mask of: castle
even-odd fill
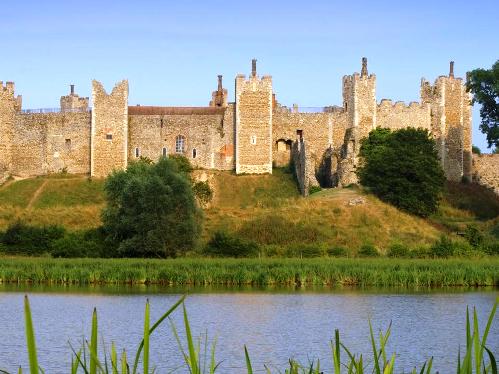
[[[422,78],[420,90],[421,102],[403,103],[384,99],[378,102],[376,98],[376,75],[368,73],[367,59],[363,57],[361,72],[343,77],[343,105],[318,108],[301,108],[295,105],[290,108],[280,105],[273,90],[272,76],[258,76],[256,66],[256,60],[252,60],[252,70],[249,76],[237,75],[235,79],[235,102],[227,102],[228,93],[222,83],[222,76],[218,76],[218,86],[207,107],[128,106],[128,81],[118,82],[111,93],[106,93],[101,83],[94,80],[92,84],[92,109],[88,98],[78,97],[72,84],[70,93],[60,98],[60,108],[48,110],[22,110],[22,96],[15,96],[13,82],[7,82],[0,90],[0,177],[9,175],[27,177],[62,171],[104,177],[116,169],[125,169],[128,163],[142,156],[155,160],[162,156],[181,154],[187,157],[196,167],[221,170],[233,170],[237,173],[272,173],[272,167],[287,165],[293,157],[302,193],[306,194],[310,186],[319,184],[325,186],[344,186],[355,182],[360,142],[373,129],[378,127],[398,129],[410,126],[429,130],[436,142],[440,159],[447,178],[454,181],[471,178],[472,171],[471,136],[471,102],[462,79],[454,77],[452,61],[448,76],[438,76],[433,85]]]

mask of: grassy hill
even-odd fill
[[[329,246],[340,246],[357,249],[366,242],[385,250],[391,243],[399,243],[414,247],[427,245],[435,241],[441,233],[458,233],[471,223],[484,231],[498,231],[499,199],[492,193],[476,185],[448,184],[438,213],[426,220],[406,214],[357,188],[323,190],[304,199],[300,196],[292,176],[281,169],[276,169],[272,175],[257,176],[251,175],[237,176],[229,172],[211,171],[196,171],[197,175],[205,172],[214,191],[213,201],[205,210],[205,219],[203,239],[207,240],[216,230],[226,230],[268,245],[283,244],[323,243]],[[43,225],[56,223],[71,229],[85,229],[100,225],[100,211],[104,205],[103,180],[67,175],[49,176],[8,182],[0,188],[0,230],[4,228],[19,218],[31,224]],[[359,200],[364,202],[353,206]]]

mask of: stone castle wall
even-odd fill
[[[499,195],[499,154],[487,154],[479,155],[473,154],[473,181],[474,181],[488,188],[492,189],[495,193]]]
[[[13,140],[13,152],[15,159],[12,170],[13,174],[25,177],[63,171],[78,174],[87,174],[90,169],[90,113],[86,112],[68,113],[22,114],[17,115]]]
[[[409,127],[422,128],[431,131],[431,117],[430,106],[426,104],[421,105],[420,103],[412,102],[407,106],[402,102],[396,102],[394,105],[391,100],[383,99],[377,107],[376,122],[376,127],[388,128],[392,130],[396,130]]]
[[[141,156],[156,160],[161,156],[165,155],[182,154],[190,160],[193,166],[200,168],[229,170],[233,169],[232,156],[227,157],[227,140],[232,139],[231,133],[232,129],[224,133],[224,112],[220,114],[160,115],[130,115],[128,125],[129,130],[128,153],[129,161]],[[176,147],[177,137],[183,137],[184,150],[178,154]]]
[[[142,156],[155,160],[161,156],[182,153],[198,168],[234,170],[238,173],[272,173],[272,163],[277,166],[287,165],[292,157],[292,144],[298,140],[306,144],[306,161],[309,179],[314,175],[325,186],[342,186],[357,182],[355,171],[359,163],[358,154],[362,140],[373,128],[381,127],[393,129],[412,127],[429,129],[436,141],[440,159],[449,180],[471,179],[471,113],[470,96],[465,90],[462,79],[454,78],[451,65],[449,76],[440,76],[433,85],[425,80],[421,81],[421,102],[407,105],[399,102],[394,104],[389,100],[376,101],[376,76],[367,72],[367,60],[363,59],[361,72],[343,77],[343,106],[327,106],[316,112],[300,111],[299,107],[287,108],[276,103],[270,76],[259,77],[256,73],[256,59],[249,79],[239,74],[235,81],[235,103],[227,103],[227,90],[223,88],[221,75],[208,107],[166,107],[128,106],[128,81],[121,81],[108,95],[99,82],[94,81],[92,93],[93,109],[88,108],[88,98],[82,98],[75,94],[73,85],[69,95],[60,97],[61,109],[59,113],[36,113],[32,111],[21,112],[21,96],[14,97],[14,86],[12,82],[0,88],[0,179],[7,173],[25,176],[36,175],[65,170],[71,173],[87,173],[102,178],[117,169],[125,169],[128,163]],[[177,141],[181,137],[184,148],[177,150]]]

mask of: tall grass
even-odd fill
[[[161,260],[145,259],[84,259],[14,258],[2,257],[0,263],[0,282],[8,283],[75,284],[145,284],[178,285],[319,285],[334,286],[338,285],[415,287],[472,286],[491,286],[499,284],[499,257],[474,260],[464,259],[389,259],[385,258],[373,259],[322,258],[300,259],[230,259],[186,258]]]
[[[150,329],[149,325],[150,311],[149,301],[146,302],[144,317],[144,331],[143,338],[137,350],[132,371],[130,367],[124,350],[121,359],[121,365],[118,364],[116,349],[113,342],[111,349],[111,356],[109,360],[106,350],[99,356],[97,349],[97,336],[98,332],[97,313],[94,308],[92,319],[91,342],[88,346],[89,355],[86,354],[87,347],[83,344],[82,348],[77,352],[73,349],[72,364],[69,371],[73,374],[81,373],[90,374],[138,374],[138,361],[142,356],[143,374],[155,373],[155,368],[150,369],[149,356],[149,337],[160,324],[182,304],[187,350],[183,350],[183,345],[174,325],[172,327],[188,372],[192,374],[215,374],[220,364],[215,361],[215,343],[212,347],[209,367],[205,364],[208,356],[204,354],[204,364],[201,358],[201,345],[200,340],[196,343],[191,330],[184,302],[185,295],[167,311],[163,315]],[[391,326],[376,339],[371,324],[369,323],[370,332],[369,336],[372,350],[370,360],[372,364],[371,370],[366,363],[369,358],[365,358],[360,354],[353,353],[340,341],[340,333],[336,329],[334,340],[330,342],[333,368],[332,374],[350,373],[355,374],[371,373],[376,374],[395,374],[396,353],[388,357],[387,346],[391,331]],[[497,374],[497,361],[492,352],[486,345],[488,335],[499,303],[497,299],[490,313],[482,338],[480,338],[479,328],[476,310],[473,310],[473,322],[471,323],[468,309],[466,317],[466,347],[462,356],[459,350],[455,367],[457,374]],[[30,368],[30,374],[37,374],[44,371],[38,364],[34,330],[28,298],[25,296],[25,314],[27,345]],[[320,361],[310,363],[303,365],[293,360],[289,360],[289,367],[283,369],[285,374],[324,374],[320,367]],[[432,374],[433,357],[423,364],[420,370],[413,369],[412,374]],[[247,373],[253,374],[254,370],[248,350],[244,345],[244,350]],[[271,370],[265,366],[266,373],[271,374]],[[20,367],[18,373],[23,373]]]

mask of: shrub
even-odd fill
[[[204,252],[209,255],[219,257],[247,257],[254,256],[258,253],[259,247],[255,242],[243,239],[239,237],[224,231],[217,231],[206,245]]]
[[[431,248],[431,252],[434,256],[439,257],[444,257],[444,258],[452,256],[454,253],[455,246],[452,240],[446,236],[442,235],[438,241],[433,244]]]
[[[201,205],[205,205],[212,201],[213,196],[213,192],[208,183],[209,182],[203,181],[198,181],[200,182],[195,182],[193,185],[193,190],[194,194]]]
[[[106,246],[105,239],[105,235],[102,229],[98,228],[99,229],[93,229],[68,233],[63,237],[58,239],[53,242],[51,255],[54,257],[72,258],[83,257],[111,257],[115,254],[109,246]]]
[[[30,255],[38,255],[44,253],[51,252],[53,242],[58,239],[64,236],[66,230],[62,227],[57,225],[43,226],[41,227],[28,225],[20,221],[17,221],[9,226],[3,235],[2,242],[5,246],[5,250],[10,253],[14,253]]]
[[[410,251],[408,247],[402,244],[396,243],[398,244],[392,244],[389,248],[387,253],[388,257],[409,257],[410,253]]]
[[[472,145],[472,152],[473,154],[477,154],[479,155],[481,154],[481,150],[478,146]]]
[[[469,244],[475,248],[479,247],[483,242],[484,238],[482,233],[480,232],[476,226],[472,225],[468,225],[466,228],[464,236],[469,243]]]
[[[107,178],[105,185],[107,205],[102,214],[103,226],[107,236],[107,241],[118,248],[118,253],[124,257],[162,257],[175,256],[195,247],[201,228],[201,213],[196,204],[190,181],[180,169],[185,168],[189,165],[180,158],[161,158],[155,165],[140,161],[130,164],[126,171],[116,171]]]
[[[370,244],[363,244],[357,253],[359,257],[377,257],[380,255],[379,252],[376,247]]]
[[[189,174],[193,169],[192,165],[189,160],[189,159],[182,155],[174,154],[176,155],[170,155],[168,159],[172,161],[176,167],[176,171],[185,174]]]
[[[499,242],[497,241],[492,241],[494,242],[487,243],[483,245],[482,246],[481,248],[483,252],[489,255],[498,256],[499,254]]]
[[[409,257],[414,258],[428,258],[432,256],[432,251],[431,247],[421,246],[422,247],[417,247],[413,249],[409,252]]]
[[[327,255],[333,257],[348,257],[349,252],[346,248],[342,247],[332,247],[327,249]]]
[[[410,213],[420,216],[425,217],[433,213],[437,210],[440,196],[443,190],[445,179],[444,173],[440,164],[434,141],[426,130],[410,128],[406,128],[392,132],[388,129],[377,129],[370,132],[369,136],[362,141],[360,152],[363,162],[357,172],[361,184],[367,187],[382,200]]]

